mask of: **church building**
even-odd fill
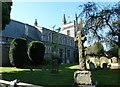
[[[75,61],[77,50],[77,45],[75,41],[76,34],[78,29],[78,21],[77,14],[75,14],[75,20],[74,20],[71,22],[67,22],[65,15],[65,13],[63,16],[61,32],[57,32],[50,29],[48,29],[44,27],[38,26],[37,20],[35,20],[34,26],[24,23],[14,20],[11,19],[11,20],[10,24],[7,25],[4,30],[0,32],[0,48],[5,48],[1,55],[4,54],[2,55],[6,54],[7,55],[0,57],[3,59],[6,59],[2,61],[4,62],[2,63],[7,64],[7,62],[5,61],[9,60],[9,56],[8,56],[10,44],[13,39],[16,38],[26,38],[28,42],[29,42],[37,40],[43,42],[45,46],[45,59],[51,59],[53,51],[54,52],[56,52],[59,57],[62,61],[62,63],[73,63]],[[1,57],[6,57],[4,58]]]

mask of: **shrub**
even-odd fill
[[[44,59],[42,64],[45,65],[50,65],[51,64],[51,60],[49,59]]]
[[[108,51],[106,53],[112,56],[113,58],[113,56],[117,57],[118,55],[118,53],[119,49],[114,47],[113,47]]]
[[[11,42],[10,46],[9,55],[10,63],[14,66],[20,68],[18,67],[23,67],[27,58],[28,58],[27,55],[27,41],[24,39],[15,39]]]
[[[100,56],[104,55],[104,49],[103,45],[99,42],[95,42],[94,44],[86,49],[86,54],[92,56]]]
[[[38,65],[42,64],[42,63],[44,59],[45,47],[43,43],[39,41],[32,41],[29,45],[27,52],[32,64],[34,65]]]
[[[60,58],[58,53],[54,52],[52,54],[52,60],[57,59],[57,63],[60,64],[62,63],[62,59]]]

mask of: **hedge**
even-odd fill
[[[11,42],[10,46],[9,55],[10,62],[13,66],[18,67],[23,67],[27,58],[28,58],[27,53],[27,41],[24,39],[15,39]]]
[[[120,47],[118,50],[118,56],[120,59]]]
[[[33,41],[30,43],[29,44],[27,52],[33,66],[34,65],[38,65],[42,64],[42,63],[44,59],[45,47],[43,43],[39,41]]]

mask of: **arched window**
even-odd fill
[[[70,30],[67,30],[67,35],[70,36]]]

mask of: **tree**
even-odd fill
[[[112,40],[111,43],[109,43],[111,47],[110,50],[109,49],[106,53],[111,57],[116,56],[114,57],[118,57],[119,53],[119,48],[115,43],[114,44]]]
[[[38,65],[42,64],[42,63],[44,59],[45,47],[43,43],[39,41],[31,41],[33,42],[29,43],[29,46],[27,51],[29,58],[30,59],[32,64],[34,65]]]
[[[117,57],[118,55],[118,49],[114,47],[112,47],[108,52],[107,50],[107,54],[112,55],[109,57],[115,57],[113,56]]]
[[[27,53],[27,41],[24,39],[15,39],[11,42],[10,47],[9,54],[10,62],[12,65],[19,68],[24,66],[25,63],[28,58]]]
[[[10,23],[10,14],[11,10],[12,2],[13,1],[9,0],[11,2],[0,2],[0,7],[3,7],[2,8],[2,30],[5,29],[5,26]],[[2,5],[3,6],[1,6],[1,5]]]
[[[99,42],[95,42],[94,44],[86,49],[86,54],[99,56],[104,55],[104,49],[103,45]]]
[[[88,35],[89,41],[89,42],[95,40],[100,41],[98,42],[103,41],[107,41],[112,42],[110,41],[114,42],[120,49],[120,8],[119,10],[120,6],[120,2],[118,2],[113,5],[112,4],[104,7],[105,6],[100,6],[100,5],[93,2],[89,2],[83,5],[78,6],[81,7],[82,10],[81,11],[79,16],[83,16],[85,20],[85,24],[84,29],[86,35]]]

